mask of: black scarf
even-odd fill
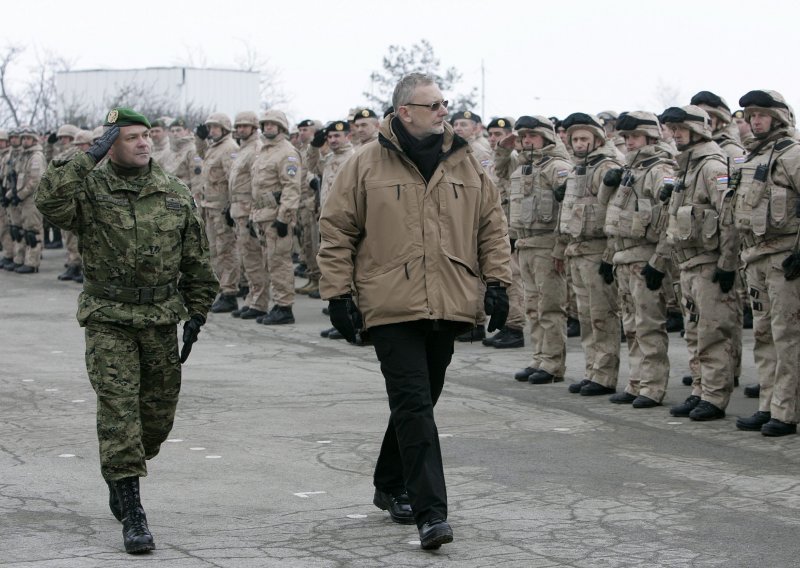
[[[400,120],[396,116],[392,121],[392,129],[396,136],[402,150],[411,160],[417,167],[427,183],[431,178],[442,157],[443,134],[434,134],[422,139],[417,139],[407,131]]]

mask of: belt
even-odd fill
[[[96,297],[118,302],[136,304],[151,304],[163,301],[167,299],[175,293],[177,289],[176,285],[172,283],[160,286],[146,287],[125,287],[102,283],[92,282],[85,279],[83,289],[88,294]]]

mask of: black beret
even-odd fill
[[[356,112],[353,121],[357,120],[361,118],[378,118],[377,114],[373,110],[369,109],[361,109]]]
[[[349,132],[350,128],[349,122],[346,120],[342,121],[335,121],[330,123],[325,129],[326,133],[335,132]]]
[[[300,127],[315,127],[316,125],[313,119],[305,119],[300,122],[297,125],[298,129]]]
[[[478,115],[469,111],[459,111],[461,112],[455,113],[451,119],[451,124],[457,120],[462,119],[466,119],[471,120],[476,123],[481,123],[481,117]]]
[[[487,129],[494,128],[498,128],[511,129],[513,125],[507,119],[503,118],[495,118],[488,124]]]

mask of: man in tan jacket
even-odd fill
[[[378,143],[367,145],[344,164],[322,209],[320,228],[322,239],[318,260],[321,273],[320,292],[329,302],[330,321],[348,341],[354,342],[362,319],[372,338],[386,384],[391,414],[374,474],[374,505],[389,512],[395,522],[417,524],[423,549],[436,549],[453,538],[447,519],[447,501],[442,461],[433,409],[444,384],[445,371],[451,360],[456,335],[474,326],[478,302],[482,301],[491,317],[489,329],[503,327],[508,311],[506,288],[511,282],[508,233],[497,190],[467,145],[445,122],[447,102],[432,77],[415,72],[402,78],[393,94],[394,112],[382,121]],[[479,278],[484,277],[488,289],[483,299],[478,296]]]

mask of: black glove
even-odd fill
[[[10,204],[15,207],[19,205],[22,201],[16,194],[13,194],[10,200]]]
[[[258,236],[255,225],[252,220],[249,219],[246,224],[246,228],[247,228],[251,237],[258,240]]]
[[[205,124],[201,124],[196,127],[195,132],[196,136],[202,140],[206,140],[209,135],[209,127]]]
[[[658,197],[661,202],[665,203],[669,201],[673,192],[674,188],[674,184],[670,183],[665,183],[662,187],[659,193]]]
[[[331,323],[338,332],[350,343],[356,343],[358,329],[361,321],[361,315],[350,294],[329,300],[329,316]]]
[[[553,189],[555,200],[560,203],[562,202],[565,196],[566,190],[566,183],[565,183]]]
[[[717,267],[712,277],[712,282],[718,283],[722,292],[727,294],[732,289],[735,281],[736,271],[726,271]]]
[[[103,135],[94,142],[86,152],[90,156],[94,159],[95,163],[99,163],[107,153],[119,135],[121,129],[116,125],[112,125],[112,126],[105,128]]]
[[[309,182],[309,187],[315,192],[319,192],[320,188],[320,181],[319,177],[314,176]],[[800,200],[798,202],[800,205]]]
[[[608,170],[605,174],[603,178],[603,182],[606,186],[614,188],[619,187],[622,180],[623,172],[624,170],[621,168],[614,168]]]
[[[288,224],[282,222],[276,219],[271,225],[276,229],[278,236],[282,238],[288,236]]]
[[[321,129],[316,131],[314,136],[310,144],[313,147],[317,148],[321,148],[325,144],[327,135],[324,129]]]
[[[197,341],[197,338],[201,328],[206,321],[205,317],[199,314],[193,314],[189,320],[184,323],[183,334],[183,345],[180,356],[180,362],[185,363],[192,349],[192,344]]]
[[[491,316],[487,328],[490,333],[504,327],[509,311],[509,302],[506,289],[496,282],[487,283],[484,299],[484,309],[486,313]]]
[[[230,212],[231,207],[227,205],[222,211],[223,214],[226,221],[226,223],[229,227],[233,227],[235,226],[235,222]]]
[[[794,252],[783,261],[782,265],[784,272],[785,279],[788,281],[794,280],[800,276],[800,252]]]
[[[598,274],[600,274],[606,284],[612,284],[614,280],[613,269],[613,264],[608,263],[604,261],[601,261],[598,271]]]
[[[512,253],[515,250],[516,246],[516,239],[510,238],[510,247]]]
[[[53,145],[58,141],[58,137],[56,132],[50,133],[47,139],[47,143],[51,145]]]
[[[11,201],[10,199],[6,197],[4,193],[0,196],[0,206],[4,208],[6,208],[10,205]]]
[[[665,273],[657,270],[648,263],[641,271],[640,274],[644,276],[647,288],[653,291],[660,289],[662,285],[663,278],[665,277]]]

